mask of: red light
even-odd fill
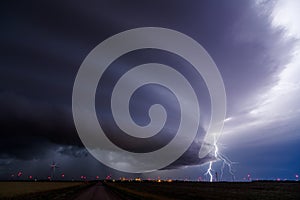
[[[84,179],[84,176],[79,177],[82,179]]]
[[[17,176],[19,177],[22,176],[22,172],[18,172]]]
[[[66,176],[63,174],[60,176],[63,178]]]
[[[30,179],[34,178],[30,175],[29,178]]]
[[[96,176],[96,179],[99,179],[99,176]]]

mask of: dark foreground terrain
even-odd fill
[[[16,200],[33,199],[53,199],[57,200],[66,199],[84,200],[97,199],[114,199],[112,200],[121,199],[133,200],[144,199],[184,199],[188,200],[201,199],[257,199],[261,200],[274,199],[287,199],[291,200],[296,199],[300,199],[300,182],[249,182],[245,183],[237,182],[217,182],[213,183],[203,182],[145,182],[109,182],[104,181],[104,182],[46,182],[0,182],[0,199],[12,199]]]
[[[263,200],[286,199],[300,199],[300,182],[249,182],[245,183],[237,182],[217,182],[213,183],[203,182],[173,182],[169,183],[165,182],[160,183],[154,182],[144,182],[140,183],[136,182],[118,182],[113,183],[106,183],[108,187],[123,195],[129,199],[184,199],[188,200],[197,199],[255,199]]]
[[[93,185],[92,183],[88,183],[79,181],[78,182],[74,181],[66,181],[60,182],[50,181],[52,182],[46,181],[37,182],[29,181],[4,181],[0,183],[0,199],[3,200],[30,200],[28,199],[41,200],[55,199],[57,200],[72,199],[77,196],[78,193],[85,190]]]

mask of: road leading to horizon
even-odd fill
[[[102,183],[97,183],[97,184],[90,187],[85,190],[77,196],[74,200],[120,200],[121,198],[119,197],[111,191],[108,188],[104,187]]]

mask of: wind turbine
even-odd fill
[[[60,168],[56,165],[58,164],[53,161],[51,165],[50,164],[51,170],[51,178],[53,181],[55,174],[55,172],[56,168]]]

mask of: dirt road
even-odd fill
[[[101,184],[102,183],[97,183],[97,184],[90,187],[82,192],[79,196],[74,199],[76,200],[120,200],[121,198],[119,197]]]

